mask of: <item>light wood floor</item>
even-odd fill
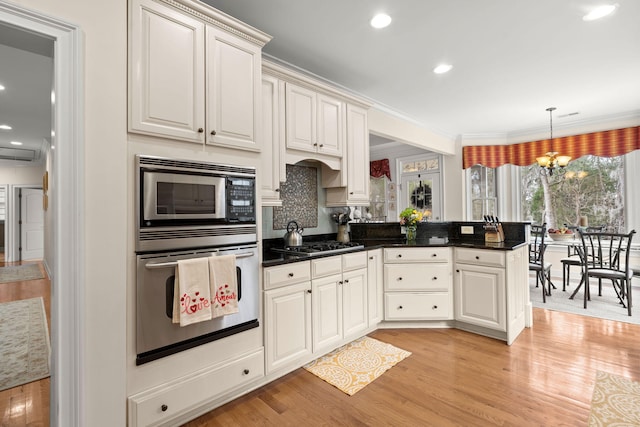
[[[205,426],[455,426],[587,426],[596,371],[601,370],[640,381],[640,326],[577,315],[534,309],[534,328],[525,330],[511,347],[499,341],[452,329],[377,330],[370,336],[414,353],[353,396],[349,396],[301,368],[253,392],[186,424],[190,427]]]
[[[50,380],[48,378],[33,382],[6,390],[0,392],[0,427],[48,427],[50,423],[49,415],[50,399]],[[6,283],[0,283],[0,302],[6,302],[39,297],[43,297],[48,322],[50,326],[50,311],[51,305],[50,284],[43,266],[41,262],[38,262],[45,279]],[[19,263],[5,263],[3,257],[0,266],[26,264],[29,262]]]

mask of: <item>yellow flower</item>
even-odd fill
[[[399,216],[401,225],[414,225],[421,221],[423,217],[423,213],[413,208],[406,208],[401,212]]]

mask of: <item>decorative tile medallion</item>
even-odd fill
[[[282,206],[273,208],[273,230],[286,229],[287,223],[292,220],[296,220],[302,228],[313,228],[318,226],[318,195],[317,168],[313,167],[293,165],[286,165],[286,182],[281,185],[281,194]]]

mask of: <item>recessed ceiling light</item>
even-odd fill
[[[10,144],[18,146],[23,145],[23,143],[18,141],[11,141]]]
[[[376,15],[371,19],[370,24],[373,27],[379,29],[387,27],[391,22],[391,18],[389,15],[382,13]]]
[[[616,4],[612,5],[605,5],[599,6],[593,9],[587,14],[583,16],[583,21],[591,21],[596,20],[609,15],[617,8]]]
[[[453,68],[453,66],[449,64],[441,64],[434,68],[433,72],[437,74],[441,74],[445,73],[449,71]]]
[[[0,91],[6,90],[5,89],[5,85],[4,87],[1,83],[0,86]]]
[[[10,130],[13,128],[10,126],[5,124],[1,124],[3,125],[0,125],[0,129],[3,130]]]

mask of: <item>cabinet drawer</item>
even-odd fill
[[[424,248],[384,248],[384,263],[391,263],[422,262],[449,262],[451,258],[450,253],[450,248],[444,247]]]
[[[293,263],[280,266],[266,268],[264,271],[264,289],[266,290],[310,280],[310,265],[309,261],[303,261],[301,262]]]
[[[385,290],[410,290],[416,290],[431,291],[438,290],[447,291],[451,288],[452,282],[451,264],[389,264],[384,266],[384,282]]]
[[[129,397],[129,426],[148,426],[164,424],[193,409],[242,385],[258,379],[264,376],[264,352],[261,350],[243,357],[218,368],[201,371],[187,377],[162,385],[150,390]]]
[[[450,293],[385,293],[385,320],[416,320],[451,319],[451,312]]]
[[[456,248],[456,262],[478,265],[482,265],[504,267],[505,265],[505,254],[503,251],[489,250],[474,249],[460,248]]]
[[[332,257],[316,259],[311,261],[311,273],[313,278],[316,278],[334,274],[340,274],[342,271],[342,263],[341,256],[334,256]]]
[[[364,268],[366,268],[368,264],[367,259],[367,252],[363,251],[363,252],[350,253],[342,255],[342,267],[343,271],[349,271]]]

